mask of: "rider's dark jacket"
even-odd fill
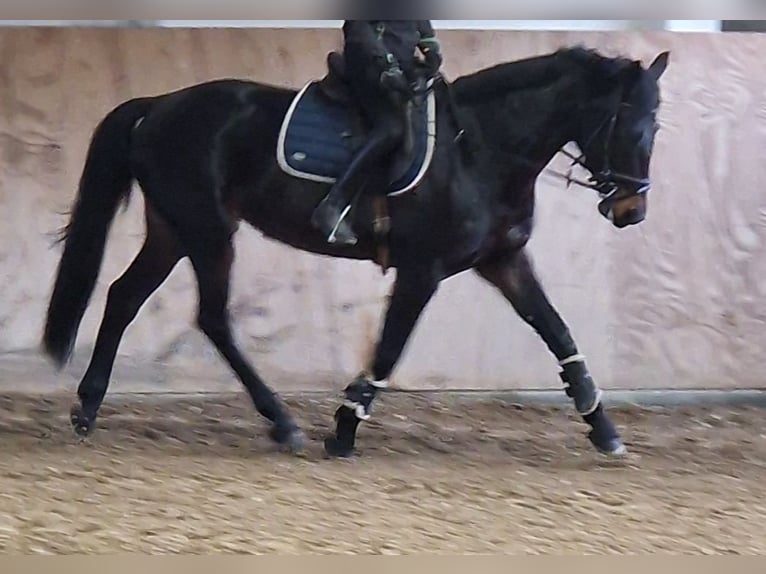
[[[351,20],[345,20],[343,27],[345,46],[345,52],[360,50],[373,62],[378,65],[381,72],[392,67],[399,67],[408,78],[414,78],[416,62],[415,56],[416,48],[426,49],[436,43],[432,26],[430,21],[398,20],[383,21]]]

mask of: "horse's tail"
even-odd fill
[[[43,349],[59,369],[63,367],[71,356],[79,326],[92,294],[101,267],[107,235],[120,203],[129,199],[133,178],[130,167],[131,133],[136,123],[145,116],[151,106],[152,98],[142,98],[128,101],[115,108],[99,124],[93,134],[69,222],[63,230],[64,249],[57,269],[55,283],[48,308],[43,339]]]

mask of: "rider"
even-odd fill
[[[415,21],[399,20],[381,21],[347,20],[343,24],[345,71],[352,91],[371,129],[368,139],[326,197],[313,212],[312,223],[326,236],[329,243],[355,244],[357,239],[348,223],[344,221],[354,194],[360,187],[359,176],[364,176],[399,145],[405,133],[404,114],[405,105],[413,94],[412,84],[417,80],[416,47],[423,55],[430,77],[436,75],[442,64],[441,50],[430,21]]]

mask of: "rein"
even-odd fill
[[[575,155],[563,148],[558,152],[572,160],[569,170],[564,174],[546,167],[549,173],[566,181],[568,187],[573,184],[596,191],[602,200],[609,200],[618,192],[620,183],[636,186],[632,195],[642,195],[648,193],[651,181],[647,178],[638,178],[612,170],[609,165],[609,151],[620,108],[631,106],[624,102],[620,102],[618,109],[604,119],[586,142],[581,151],[580,155]],[[585,164],[586,153],[597,136],[606,126],[608,130],[603,149],[604,166],[599,172],[593,173]],[[573,177],[572,173],[575,166],[579,166],[589,171],[592,175],[587,181]]]
[[[602,201],[607,201],[613,198],[619,190],[619,184],[626,184],[634,186],[633,195],[642,195],[648,193],[651,181],[647,178],[637,178],[611,169],[609,162],[609,152],[620,109],[630,107],[630,104],[621,101],[616,110],[604,118],[588,139],[580,154],[576,155],[562,147],[558,152],[573,161],[565,174],[550,168],[543,168],[545,172],[564,180],[569,188],[572,184],[596,191]],[[460,121],[460,113],[453,94],[451,85],[441,71],[427,82],[414,90],[414,95],[422,97],[433,90],[437,81],[445,85],[449,108],[457,127],[458,133],[453,141],[459,142],[466,134],[465,130]],[[586,166],[585,159],[588,150],[596,138],[605,128],[608,130],[603,149],[604,167],[599,171],[594,173]],[[592,175],[586,180],[573,176],[574,166],[580,166]],[[532,161],[518,154],[513,155],[529,164],[534,165]]]

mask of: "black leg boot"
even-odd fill
[[[335,412],[336,430],[335,434],[327,436],[324,441],[325,451],[330,457],[345,458],[354,455],[357,428],[362,420],[369,420],[372,404],[381,387],[377,387],[367,374],[361,374],[344,390],[345,398],[343,403]]]

